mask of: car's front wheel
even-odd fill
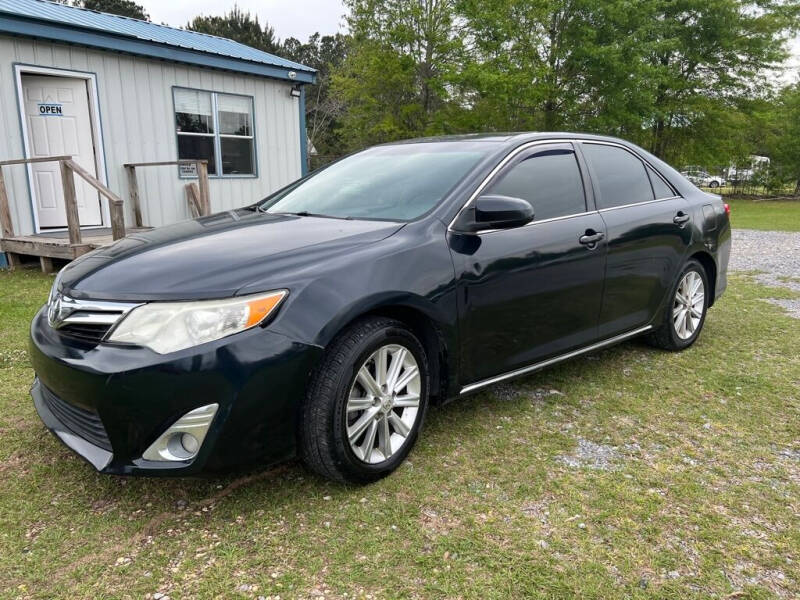
[[[428,365],[424,349],[414,334],[398,321],[382,317],[361,319],[352,325],[331,344],[310,383],[299,425],[299,454],[309,468],[326,477],[343,482],[366,483],[384,477],[400,465],[411,450],[423,422],[427,406],[429,381]]]
[[[710,298],[708,281],[705,269],[698,261],[693,259],[688,261],[681,272],[673,289],[661,323],[649,338],[652,344],[658,347],[670,350],[681,350],[688,347],[694,343],[699,335],[704,323]]]

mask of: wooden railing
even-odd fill
[[[11,238],[15,236],[2,168],[9,165],[28,164],[46,162],[58,162],[60,167],[69,241],[71,245],[78,246],[82,244],[82,240],[76,196],[74,175],[77,174],[109,201],[109,208],[111,219],[112,238],[116,240],[125,236],[124,212],[122,199],[90,173],[73,161],[71,156],[45,157],[0,161],[0,226],[3,238]]]
[[[139,196],[139,190],[136,172],[136,167],[196,165],[197,176],[199,213],[203,216],[211,214],[208,175],[208,160],[180,159],[181,160],[138,163],[128,163],[124,164],[128,176],[129,196],[134,213],[136,227],[144,227]]]

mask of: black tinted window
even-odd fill
[[[542,152],[524,160],[512,168],[496,183],[492,186],[488,193],[520,198],[529,202],[533,207],[535,220],[539,220],[586,212],[583,187],[580,173],[574,153],[567,150],[552,150]]]
[[[607,208],[646,201],[654,199],[653,192],[643,163],[631,153],[618,147],[613,146],[587,143],[583,145],[583,152],[591,168],[592,175],[599,196],[597,200],[598,208]]]
[[[656,199],[667,198],[673,197],[675,194],[671,187],[652,169],[648,166],[647,170],[651,180]]]

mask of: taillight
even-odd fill
[[[729,204],[728,203],[724,203],[724,208],[726,215],[730,215],[731,209]]]

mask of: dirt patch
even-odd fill
[[[610,470],[616,468],[618,462],[623,456],[621,452],[614,446],[598,444],[579,437],[577,447],[573,453],[566,455],[561,455],[557,457],[558,461],[572,468],[585,468],[601,470]]]

